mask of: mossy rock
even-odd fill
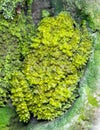
[[[77,83],[78,83],[81,76],[80,75],[82,69],[85,65],[88,59],[90,53],[91,47],[91,41],[88,35],[88,33],[85,26],[83,27],[81,32],[78,26],[68,13],[64,12],[62,12],[56,17],[51,17],[45,18],[41,21],[37,30],[37,32],[36,36],[33,40],[33,43],[31,44],[32,52],[26,58],[24,62],[24,67],[23,72],[30,86],[31,86],[34,100],[33,101],[33,106],[32,111],[34,116],[35,116],[39,119],[46,119],[50,120],[55,118],[63,114],[63,112],[67,110],[70,107],[77,96]]]
[[[78,83],[81,77],[82,72],[85,65],[86,64],[90,54],[91,50],[91,46],[92,46],[90,38],[84,22],[83,26],[82,24],[82,29],[79,29],[79,27],[69,14],[65,12],[61,12],[58,16],[54,17],[48,17],[43,19],[39,24],[36,34],[30,47],[30,52],[25,58],[23,62],[22,71],[22,75],[21,72],[17,72],[13,73],[11,82],[12,88],[11,90],[13,103],[16,107],[16,109],[21,121],[27,122],[28,121],[30,117],[30,113],[32,114],[39,119],[46,120],[52,120],[61,115],[67,110],[68,110],[76,99],[78,95]],[[22,104],[22,107],[20,107],[20,104]]]
[[[36,86],[38,88],[40,89],[37,89],[42,91],[43,88],[38,85],[33,83],[35,81],[32,79],[37,79],[37,74],[34,76],[32,72],[35,71],[39,72],[37,70],[39,67],[36,68],[31,62],[32,60],[34,63],[34,58],[36,65],[37,63],[40,59],[40,57],[36,57],[35,53],[37,49],[37,55],[38,53],[41,55],[39,52],[39,50],[42,50],[44,56],[44,53],[47,57],[47,53],[45,53],[45,52],[45,49],[42,48],[43,49],[39,48],[47,45],[49,47],[46,43],[46,45],[42,42],[39,42],[41,41],[40,39],[43,39],[43,36],[40,35],[44,33],[40,30],[38,28],[37,33],[35,39],[35,40],[33,38],[33,43],[31,47],[31,53],[27,55],[23,63],[23,68],[22,70],[23,74],[20,72],[17,73],[17,77],[15,72],[14,76],[15,74],[15,79],[19,80],[18,81],[19,86],[16,85],[16,81],[14,84],[14,88],[17,93],[17,87],[22,89],[23,87],[23,90],[25,85],[26,89],[21,91],[25,93],[28,87],[28,90],[32,90],[30,93],[37,96],[40,100],[40,96],[37,92]],[[86,110],[85,108],[87,107],[89,113],[90,111],[87,106],[89,105],[87,104],[84,105],[84,101],[86,100],[82,99],[85,97],[86,99],[86,90],[85,92],[86,86],[86,82],[88,82],[88,79],[84,84],[81,89],[82,90],[80,94],[82,94],[81,99],[77,100],[76,105],[72,107],[68,113],[67,112],[62,116],[58,118],[53,121],[49,122],[38,122],[38,124],[32,123],[34,122],[29,123],[29,127],[25,126],[27,127],[25,129],[29,130],[33,129],[37,130],[41,129],[42,130],[60,130],[62,129],[67,130],[65,129],[69,127],[67,126],[70,126],[74,124],[74,126],[72,126],[71,130],[73,129],[74,130],[75,127],[77,128],[77,124],[75,125],[80,118],[77,117],[83,116],[81,113],[83,109]],[[75,22],[72,22],[73,28],[79,32],[81,39],[83,38],[84,43],[87,43],[89,42],[90,44],[90,39],[88,36],[87,31],[84,25],[83,30],[79,29],[79,28]],[[30,102],[29,101],[25,94],[24,95],[25,102],[29,109],[29,112],[34,115],[34,113],[36,112],[32,111],[32,107],[35,108],[34,106],[30,107],[29,108],[29,103],[30,103],[32,104],[34,99]],[[77,74],[78,74],[80,80],[80,73],[82,69],[83,69],[88,59],[86,59],[86,62],[84,62],[85,64],[78,65],[78,68],[76,65],[76,67],[78,70]],[[94,74],[96,74],[96,68],[92,68],[92,74],[88,71],[89,72],[89,76],[93,76],[92,77],[95,81],[95,77]],[[73,86],[76,87],[74,92],[73,90],[72,92],[74,94],[78,93],[77,92],[77,83],[79,82],[76,82],[76,84],[71,86],[72,88]],[[45,20],[40,23],[40,28],[43,24],[43,27],[44,27]],[[38,43],[42,43],[42,46],[39,47],[38,45],[34,46],[33,44],[37,44]],[[100,57],[99,54],[99,48],[98,50],[98,54],[95,58],[97,58],[99,62],[100,61],[98,57]],[[46,60],[45,55],[42,60],[42,64]],[[27,66],[29,66],[32,71],[31,73],[30,70],[26,70]],[[91,82],[92,88],[93,86],[94,88],[92,81],[93,83],[93,80],[89,80],[89,84]],[[37,108],[38,111],[39,109],[38,105],[39,104],[35,104]],[[88,57],[90,53],[90,49],[89,48],[89,52],[87,55],[87,57]],[[28,76],[26,72],[24,71],[27,71],[29,75],[29,77],[26,76]],[[84,45],[88,51],[87,47],[87,44],[86,45],[86,46]],[[96,45],[97,49],[99,47],[99,43],[97,47]],[[23,83],[21,84],[20,85],[20,80]],[[39,38],[39,41],[35,41],[36,40],[38,39]],[[61,53],[65,54],[67,53],[63,52]],[[36,83],[39,80],[35,80]],[[84,118],[82,119],[87,119],[88,121],[88,118]],[[54,63],[56,60],[53,59]],[[82,126],[79,126],[79,130],[81,127]],[[33,90],[36,90],[34,94],[34,92]],[[45,104],[40,104],[41,106]],[[92,63],[94,63],[94,58],[93,61]],[[94,65],[95,64],[91,65],[93,67]],[[44,95],[42,95],[44,98],[45,92]],[[16,130],[17,130],[18,127],[16,127]],[[91,87],[91,86],[87,86],[87,87]],[[79,123],[78,125],[80,125],[80,121]],[[87,112],[86,115],[84,116],[87,116]],[[5,127],[3,130],[6,129]],[[37,65],[37,66],[38,66],[41,64]],[[74,96],[77,97],[77,96],[78,95]],[[86,102],[88,102],[87,99]],[[38,117],[38,115],[35,116]],[[47,118],[48,117],[44,118],[47,119]],[[17,124],[20,125],[20,124],[21,123]],[[21,128],[24,129],[24,128],[25,127]],[[82,33],[82,38],[81,36]],[[88,47],[91,48],[90,46]],[[52,53],[54,52],[53,50]],[[44,67],[46,68],[45,65]],[[43,82],[44,84],[44,79]],[[13,92],[12,95],[13,97]],[[42,33],[40,33],[41,31]],[[60,51],[62,51],[61,49]],[[83,54],[85,53],[81,53]],[[84,55],[80,55],[82,56]],[[37,58],[36,60],[35,58]],[[25,64],[26,66],[24,66]],[[90,68],[89,70],[91,70]],[[87,72],[86,74],[88,74]],[[23,75],[24,73],[24,77]],[[40,75],[39,73],[38,75]],[[16,104],[15,106],[17,106]],[[70,55],[69,56],[70,58]],[[64,60],[65,62],[65,59]],[[33,75],[30,75],[31,74]],[[73,100],[74,102],[74,99]],[[41,120],[41,117],[40,118]],[[8,130],[8,127],[7,128]]]
[[[45,121],[39,122],[33,122],[33,121],[28,124],[27,129],[28,130],[52,130],[79,130],[83,129],[90,130],[92,127],[93,123],[93,119],[95,107],[97,107],[99,102],[97,102],[97,100],[94,94],[97,88],[96,85],[99,80],[99,74],[100,76],[98,69],[100,65],[100,52],[99,54],[100,48],[100,33],[98,33],[93,36],[93,37],[95,45],[95,50],[93,55],[92,55],[90,60],[87,66],[86,71],[84,75],[81,80],[80,85],[79,91],[80,95],[80,96],[77,100],[73,105],[69,111],[64,113],[63,115],[56,119],[52,121],[44,122]],[[90,102],[90,100],[89,100],[90,96],[92,97]],[[95,99],[92,99],[93,98]]]
[[[89,22],[90,27],[94,28],[92,29],[100,30],[100,1],[98,0],[83,0],[85,1],[80,0],[76,0],[75,2],[76,6],[76,8],[77,6],[80,11],[82,16],[83,14],[85,19],[86,17]]]
[[[25,55],[28,50],[28,47],[31,42],[31,38],[33,37],[34,33],[34,27],[33,22],[31,25],[31,20],[29,16],[28,19],[22,15],[18,16],[16,16],[14,20],[7,20],[2,17],[2,15],[0,15],[0,106],[4,106],[4,105],[7,101],[8,97],[9,99],[10,85],[9,81],[11,78],[11,73],[12,75],[13,71],[18,70],[21,68],[21,62],[23,59]],[[26,35],[29,33],[30,33],[30,35]],[[27,26],[26,24],[27,22]]]
[[[81,95],[69,111],[63,114],[63,115],[56,119],[52,121],[38,121],[38,122],[33,118],[28,125],[24,125],[21,127],[22,126],[22,124],[18,123],[15,128],[13,126],[11,130],[16,130],[20,128],[20,127],[22,128],[19,130],[51,130],[70,130],[85,129],[89,130],[91,127],[91,119],[93,119],[93,117],[94,107],[89,103],[88,98],[90,94],[95,100],[95,97],[93,97],[96,87],[96,83],[98,78],[98,68],[100,65],[100,55],[99,51],[100,45],[100,39],[99,37],[100,35],[96,35],[95,37],[94,35],[95,47],[95,51],[93,57],[91,57],[91,59],[87,67],[87,70],[84,76],[81,81],[80,86],[80,95]],[[88,91],[89,93],[86,92]],[[95,106],[95,103],[93,103],[94,104]],[[92,101],[94,102],[94,100]]]

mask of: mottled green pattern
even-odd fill
[[[34,34],[34,28],[32,24],[30,24],[29,25],[29,21],[26,18],[21,15],[16,17],[13,21],[7,20],[5,20],[0,14],[0,106],[3,106],[6,101],[6,97],[9,98],[10,85],[9,80],[11,79],[11,75],[13,72],[14,71],[19,70],[21,67],[21,61],[23,60],[25,55],[27,54],[28,50],[29,47],[28,47],[32,40],[32,38]],[[31,21],[29,17],[30,23],[31,23]],[[25,25],[27,22],[27,26]],[[30,34],[30,35],[27,34],[31,33]]]
[[[25,59],[23,66],[23,70],[22,70],[31,88],[33,95],[33,106],[32,111],[33,115],[39,119],[51,120],[61,115],[71,106],[77,95],[77,83],[79,82],[80,76],[81,71],[85,65],[88,59],[90,53],[91,47],[91,41],[86,28],[84,24],[81,32],[77,26],[77,25],[71,17],[70,15],[65,12],[61,12],[56,18],[51,17],[45,18],[41,21],[37,30],[37,32],[36,37],[33,39],[33,43],[31,45],[31,51],[32,51]]]
[[[12,117],[16,115],[15,114],[14,110],[10,107],[5,106],[7,107],[3,108],[0,108],[0,130],[9,130],[9,126],[11,118],[14,118]]]
[[[100,30],[100,0],[83,0],[85,1],[81,0],[76,0],[75,3],[78,8],[81,12],[82,15],[86,15],[84,16],[84,20],[86,18],[89,22],[89,26],[90,26],[94,29]]]
[[[81,96],[78,99],[69,111],[65,113],[60,117],[54,120],[55,121],[45,122],[34,122],[30,123],[27,127],[27,130],[90,130],[92,125],[92,124],[91,120],[93,119],[94,109],[96,107],[98,107],[98,103],[96,97],[95,98],[94,94],[96,90],[96,89],[100,89],[100,88],[96,88],[96,83],[98,82],[99,78],[99,73],[98,69],[100,65],[100,33],[95,33],[93,36],[95,46],[95,50],[91,57],[86,70],[85,74],[82,79],[80,85],[80,89],[79,91]],[[92,103],[89,99],[90,96],[92,96]],[[98,94],[97,96],[99,96]]]
[[[96,84],[98,77],[98,68],[100,65],[99,60],[100,62],[100,35],[99,33],[97,34],[93,34],[94,38],[95,48],[94,46],[95,50],[92,54],[91,60],[90,61],[87,67],[87,71],[86,71],[85,75],[81,81],[81,89],[79,90],[80,92],[81,98],[78,99],[69,111],[64,114],[60,117],[54,120],[55,121],[45,122],[38,122],[34,120],[30,120],[32,121],[27,125],[23,125],[17,121],[15,121],[16,119],[16,117],[15,117],[14,121],[12,117],[12,125],[10,128],[10,126],[8,127],[11,113],[6,109],[7,110],[3,110],[1,107],[0,112],[0,130],[9,130],[7,129],[14,130],[56,130],[79,130],[84,129],[89,130],[90,128],[89,120],[91,119],[93,115],[91,115],[93,112],[94,107],[92,106],[97,106],[98,104],[98,103],[95,97],[91,96],[95,93],[93,92],[96,88]],[[100,26],[99,22],[100,18],[100,12],[99,8],[100,4],[99,5],[99,0],[94,1],[92,0],[88,1],[76,0],[76,5],[78,8],[80,12],[80,16],[81,15],[87,16],[84,18],[87,19],[90,26],[95,29],[100,30]],[[27,50],[25,46],[23,50],[23,43],[22,46],[24,57],[25,55]],[[7,63],[4,65],[7,67],[9,57],[8,59],[7,57]],[[1,94],[3,95],[3,92],[1,88],[0,93]],[[5,78],[3,81],[2,78],[0,80],[5,82]],[[6,54],[6,51],[3,51],[4,53],[2,54]],[[70,2],[71,3],[74,0],[70,0]],[[1,50],[2,50],[2,46],[0,44]],[[0,98],[0,102],[1,100],[3,96],[1,97]],[[5,39],[5,36],[3,36],[3,39]],[[3,49],[5,50],[4,47],[3,45]],[[4,59],[3,61],[6,59],[4,58],[2,59]],[[30,29],[29,27],[28,32]],[[75,16],[76,18],[78,17],[76,16]],[[21,57],[22,59],[24,58],[22,57]],[[5,86],[5,85],[6,84],[2,85]],[[68,1],[69,1],[69,0],[65,0]],[[22,77],[21,80],[23,79]],[[85,6],[84,4],[85,2]],[[82,13],[81,11],[82,9]],[[87,18],[88,15],[88,19]],[[0,60],[1,62],[1,58]]]

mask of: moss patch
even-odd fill
[[[85,74],[82,79],[80,85],[80,89],[79,91],[81,96],[78,99],[69,111],[57,119],[52,122],[40,122],[36,124],[34,124],[30,123],[27,128],[27,130],[52,130],[50,129],[55,130],[80,130],[84,129],[89,130],[91,127],[91,119],[93,119],[93,115],[95,107],[98,107],[98,103],[97,100],[94,95],[96,90],[97,90],[96,83],[97,82],[98,82],[99,75],[98,70],[99,65],[100,67],[100,53],[99,49],[100,45],[100,33],[95,33],[97,34],[93,35],[94,43],[94,49],[89,62],[87,66],[87,68]],[[91,97],[92,95],[92,99]]]
[[[0,108],[0,130],[8,130],[10,122],[10,119],[15,115],[15,111],[10,107],[7,107],[7,106],[3,108]]]

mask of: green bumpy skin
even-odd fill
[[[61,12],[58,16],[54,17],[48,17],[43,19],[38,26],[36,35],[33,39],[33,43],[31,45],[31,53],[27,55],[24,61],[23,66],[23,70],[22,70],[28,83],[31,88],[34,100],[32,102],[31,113],[33,113],[33,115],[39,119],[47,120],[51,120],[63,114],[72,104],[75,100],[78,93],[77,89],[78,83],[80,79],[80,74],[86,64],[88,59],[91,52],[91,48],[92,46],[86,26],[84,23],[81,30],[78,26],[68,13],[64,12]]]

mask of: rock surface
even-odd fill
[[[81,0],[76,0],[75,3],[78,8],[81,12],[81,13],[86,14],[84,15],[88,18],[86,19],[90,21],[90,25],[93,29],[100,30],[100,0],[83,0],[85,1]]]

